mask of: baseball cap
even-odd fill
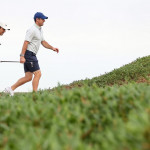
[[[34,21],[36,18],[47,19],[49,18],[43,14],[44,13],[38,12],[36,13],[35,13],[34,17]]]
[[[7,25],[7,24],[0,22],[0,27],[1,27],[6,30],[10,30],[10,29]]]

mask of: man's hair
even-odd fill
[[[1,25],[0,28],[2,28]]]

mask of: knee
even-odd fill
[[[34,75],[36,76],[34,77],[41,78],[42,74],[41,75],[41,71],[36,72]]]

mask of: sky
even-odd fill
[[[25,38],[26,30],[34,24],[33,17],[36,12],[41,12],[48,17],[44,24],[43,29],[45,40],[52,46],[59,48],[60,53],[58,54],[48,49],[46,49],[41,45],[37,56],[42,74],[39,85],[39,89],[45,89],[52,88],[58,85],[58,83],[63,84],[68,84],[74,81],[99,76],[120,67],[133,61],[140,57],[147,56],[150,54],[150,1],[146,0],[93,0],[54,0],[56,1],[48,0],[25,0],[27,1],[19,0],[12,0],[14,1],[6,0],[4,1],[0,0],[0,21],[8,24],[11,30],[6,32],[3,36],[0,36],[0,60],[14,60],[19,61],[23,43]],[[5,87],[10,86],[16,82],[20,78],[24,76],[23,65],[18,63],[0,63],[0,68],[1,72],[0,77],[0,91],[3,91]],[[30,82],[14,90],[17,92],[28,92],[32,91],[32,83]]]

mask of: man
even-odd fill
[[[7,25],[1,22],[0,23],[0,36],[2,36],[5,32],[6,30],[10,30]],[[1,46],[1,42],[0,44]]]
[[[10,30],[7,25],[1,22],[0,23],[0,36],[2,36],[5,32],[6,30]]]
[[[44,25],[45,19],[49,19],[43,13],[39,12],[38,12],[34,15],[34,19],[35,23],[31,28],[27,30],[25,40],[23,46],[22,51],[20,55],[20,63],[24,63],[24,66],[25,76],[19,79],[15,84],[10,87],[5,88],[5,92],[9,93],[12,97],[14,94],[14,90],[18,87],[32,80],[33,74],[34,76],[33,81],[32,81],[33,91],[36,92],[38,88],[39,82],[41,76],[41,72],[40,69],[36,55],[39,49],[41,43],[45,48],[47,48],[53,50],[53,51],[58,53],[59,51],[59,49],[54,47],[50,45],[44,40],[42,28],[40,28]]]

